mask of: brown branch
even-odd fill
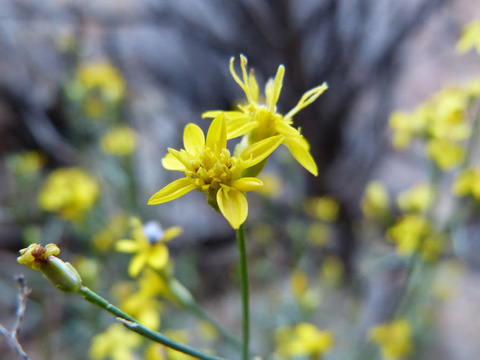
[[[15,321],[11,331],[9,332],[0,322],[0,335],[3,335],[7,340],[10,345],[21,358],[25,360],[29,360],[30,359],[23,349],[17,338],[20,327],[25,313],[27,298],[31,291],[26,285],[26,282],[22,274],[15,276],[19,286],[18,302]]]

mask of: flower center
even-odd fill
[[[222,184],[228,185],[233,180],[239,176],[238,165],[241,159],[234,157],[230,157],[230,153],[228,149],[224,149],[219,153],[218,153],[207,147],[202,153],[198,155],[196,160],[192,162],[193,171],[189,170],[185,172],[186,175],[198,189],[196,190],[203,192],[207,195],[212,191],[216,191],[220,188]]]
[[[258,127],[254,129],[251,133],[250,138],[250,143],[254,143],[278,134],[275,130],[275,123],[279,118],[281,121],[281,115],[268,110],[264,105],[253,110],[251,114],[254,121],[258,123]]]

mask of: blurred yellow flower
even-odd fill
[[[293,156],[303,167],[316,176],[318,172],[316,164],[309,151],[310,146],[299,130],[293,127],[293,116],[316,100],[328,87],[325,83],[306,92],[301,98],[297,105],[285,115],[279,114],[276,107],[282,87],[285,69],[283,65],[279,66],[275,79],[270,79],[265,86],[265,103],[259,102],[259,88],[253,70],[248,74],[247,69],[247,58],[241,54],[240,59],[242,74],[241,80],[234,69],[234,56],[230,61],[230,71],[234,79],[245,93],[248,103],[238,106],[239,110],[225,112],[227,119],[227,135],[229,139],[245,135],[246,146],[273,136],[282,135],[284,144]],[[214,118],[222,111],[210,111],[203,114],[203,118]]]
[[[268,198],[273,198],[278,196],[281,194],[283,186],[282,180],[279,176],[272,173],[263,173],[257,177],[262,181],[263,185],[258,191],[258,193]]]
[[[134,130],[127,126],[119,126],[112,129],[103,136],[100,141],[100,144],[103,151],[109,154],[120,156],[125,156],[129,155],[133,153],[136,147],[137,143],[137,135]]]
[[[135,277],[139,274],[142,269],[147,265],[157,270],[162,270],[167,266],[169,259],[169,252],[165,243],[180,235],[183,231],[181,227],[171,227],[167,229],[157,238],[153,239],[149,239],[144,231],[143,223],[137,218],[131,218],[132,236],[133,239],[125,239],[117,241],[115,248],[117,251],[135,254],[130,263],[128,271],[130,276]]]
[[[106,331],[95,336],[92,340],[90,351],[90,355],[92,359],[98,360],[107,358],[113,360],[130,360],[134,358],[134,351],[142,344],[142,338],[118,323],[117,323],[110,326]]]
[[[480,200],[480,167],[473,167],[465,170],[461,172],[455,181],[453,187],[453,191],[455,195],[460,196],[472,196],[476,200]]]
[[[434,139],[428,142],[427,147],[427,156],[433,160],[441,170],[449,170],[456,166],[460,164],[462,160],[464,155],[464,151],[462,146],[443,140]]]
[[[100,251],[106,251],[111,249],[115,241],[120,238],[124,237],[127,230],[128,229],[129,217],[126,213],[120,212],[110,217],[107,222],[101,230],[97,232],[93,235],[93,243],[96,249]]]
[[[400,209],[405,212],[409,212],[422,213],[432,205],[434,200],[434,191],[433,187],[429,184],[419,184],[406,191],[400,194],[397,199]]]
[[[51,172],[39,193],[38,200],[39,205],[43,210],[56,213],[59,216],[68,220],[78,220],[82,218],[85,212],[92,208],[99,193],[99,187],[96,180],[82,169],[74,167],[75,168],[60,168]]]
[[[288,354],[292,356],[314,356],[318,359],[332,347],[334,343],[334,336],[332,332],[328,331],[319,331],[314,325],[307,323],[301,323],[293,329],[292,335],[287,346]]]
[[[409,322],[405,319],[396,319],[390,323],[377,326],[374,327],[370,330],[368,335],[369,339],[378,344],[380,347],[382,355],[385,360],[396,360],[404,358],[410,355],[413,349],[412,334],[412,330]]]
[[[120,100],[125,96],[126,88],[125,82],[122,76],[118,70],[108,62],[99,62],[82,65],[78,70],[76,76],[80,84],[88,91],[98,91],[102,97],[111,102],[116,102]]]
[[[316,222],[308,226],[307,233],[307,240],[310,245],[315,246],[323,246],[327,244],[329,239],[330,231],[328,225],[318,222]]]
[[[474,20],[466,25],[463,30],[463,34],[457,44],[457,52],[464,53],[468,51],[473,48],[475,49],[480,56],[480,20]]]
[[[21,176],[29,175],[38,171],[44,166],[46,162],[46,158],[44,154],[38,151],[27,151],[15,154],[14,154],[7,157],[6,164],[8,168],[14,175]]]
[[[424,218],[420,216],[411,214],[402,217],[400,220],[387,230],[387,238],[396,244],[398,253],[401,255],[409,255],[417,251],[422,242],[431,232],[431,227],[428,221]]]
[[[367,186],[363,198],[361,202],[361,207],[364,214],[367,218],[372,219],[381,219],[385,217],[389,212],[390,204],[387,191],[381,182],[377,181],[371,181]]]
[[[160,315],[163,307],[161,303],[153,296],[148,292],[141,291],[131,294],[121,300],[120,304],[120,308],[148,328],[155,331],[159,330],[161,321]]]
[[[304,271],[298,270],[297,270],[292,273],[291,278],[291,287],[293,295],[297,298],[301,298],[309,288],[309,281],[307,275]]]
[[[330,196],[326,195],[324,196],[307,199],[304,206],[307,213],[319,219],[327,222],[331,222],[335,221],[338,217],[339,211],[339,204]]]
[[[248,212],[248,204],[244,192],[259,190],[263,184],[259,179],[252,177],[242,177],[242,171],[259,163],[270,155],[282,142],[282,136],[271,137],[249,146],[236,157],[231,157],[227,146],[226,120],[224,115],[220,114],[212,122],[208,131],[206,139],[202,130],[194,124],[188,124],[185,128],[183,137],[185,150],[178,151],[170,148],[168,153],[161,162],[166,169],[184,172],[185,178],[178,179],[165,187],[151,197],[148,204],[153,205],[164,203],[175,199],[195,189],[206,194],[208,203],[220,211],[234,229],[239,228],[246,219]]]

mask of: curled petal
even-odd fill
[[[191,183],[190,179],[184,178],[175,181],[166,186],[151,197],[148,202],[148,205],[154,205],[164,203],[175,199],[182,196],[187,193],[194,189],[195,189],[195,185]]]
[[[168,170],[179,171],[185,171],[186,169],[185,165],[180,161],[173,155],[171,153],[167,153],[163,159],[162,160],[162,164],[164,168]]]
[[[210,126],[207,134],[206,145],[209,148],[218,152],[221,152],[222,149],[226,148],[227,143],[226,122],[226,118],[224,112],[215,117]]]
[[[260,180],[256,178],[252,177],[245,177],[237,180],[236,180],[230,184],[230,186],[240,191],[244,192],[255,191],[259,189],[263,186],[263,182]]]
[[[316,164],[314,160],[309,151],[308,147],[306,147],[303,137],[295,137],[285,137],[283,142],[287,147],[295,159],[307,170],[315,176],[319,175],[318,174],[318,169]]]
[[[184,150],[179,151],[171,148],[168,148],[169,153],[171,154],[181,162],[185,167],[187,169],[191,170],[192,166],[192,164],[196,159],[193,155]]]
[[[282,120],[277,120],[275,123],[275,130],[280,134],[287,136],[300,136],[300,134],[298,130],[289,125],[286,121]]]
[[[284,116],[284,119],[288,120],[301,110],[315,101],[319,96],[323,94],[324,91],[328,89],[328,85],[325,81],[323,84],[312,89],[306,92],[301,98],[298,103],[288,114]]]
[[[254,70],[252,69],[251,68],[248,80],[248,85],[252,99],[254,102],[258,101],[258,99],[259,89],[258,84],[254,75]]]
[[[282,135],[277,135],[260,141],[253,144],[249,146],[241,153],[239,157],[244,161],[244,167],[247,168],[255,165],[260,162],[271,154],[282,142],[284,138]]]
[[[201,128],[194,124],[190,123],[185,127],[184,132],[183,138],[185,150],[189,153],[196,156],[200,152],[204,150],[205,146],[205,137],[203,132]]]
[[[222,186],[217,193],[217,202],[220,210],[223,215],[234,229],[238,229],[245,221],[247,217],[248,213],[248,204],[246,198],[244,194],[238,190],[227,186]]]
[[[275,106],[278,100],[282,87],[285,69],[283,65],[280,65],[277,72],[273,85],[272,91],[270,93],[270,90],[268,95],[269,95],[266,100],[267,100],[267,105],[272,113],[275,109]]]

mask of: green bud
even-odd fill
[[[77,271],[70,263],[66,263],[54,256],[49,256],[47,260],[42,264],[40,269],[45,277],[55,286],[59,289],[65,292],[77,292],[80,288],[82,284],[81,278]]]

